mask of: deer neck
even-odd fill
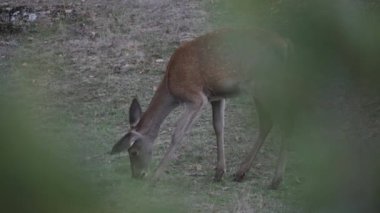
[[[139,122],[136,127],[136,131],[146,136],[150,137],[154,139],[158,136],[159,130],[161,125],[165,119],[173,109],[177,106],[176,102],[174,98],[170,93],[167,87],[165,79],[160,85],[156,91],[147,109],[143,114]]]

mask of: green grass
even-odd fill
[[[182,153],[180,159],[173,164],[158,186],[152,187],[147,182],[137,181],[130,178],[129,160],[127,155],[111,156],[107,154],[114,143],[128,127],[126,109],[115,108],[108,104],[99,104],[95,101],[81,102],[74,98],[72,102],[70,97],[64,97],[65,93],[61,93],[54,85],[52,90],[48,90],[45,85],[57,83],[66,78],[64,73],[67,68],[67,61],[58,61],[48,53],[34,53],[41,43],[35,42],[15,51],[15,56],[11,61],[14,80],[20,82],[22,96],[13,96],[19,98],[17,104],[27,106],[32,118],[30,122],[37,125],[38,132],[49,135],[52,139],[44,141],[48,143],[56,143],[60,150],[57,155],[64,160],[71,157],[77,168],[83,172],[83,177],[101,201],[102,207],[107,211],[126,212],[151,212],[152,210],[164,212],[172,211],[179,212],[207,211],[212,210],[224,212],[235,211],[236,205],[242,205],[243,211],[250,212],[251,204],[243,203],[260,198],[269,201],[273,199],[280,199],[281,191],[275,192],[268,191],[266,187],[268,180],[258,174],[253,177],[247,176],[251,181],[240,183],[232,182],[231,175],[234,169],[230,169],[222,183],[212,183],[214,154],[210,157],[204,148],[204,144],[190,144],[183,148],[188,152]],[[211,129],[205,132],[200,130],[211,121],[205,121],[185,143],[192,143],[194,139],[204,140],[208,135],[207,142],[210,146],[214,146],[215,140]],[[192,165],[197,163],[201,158],[202,175],[198,177],[184,175],[189,168],[192,172]],[[160,149],[161,153],[155,155],[156,165],[164,149]],[[171,132],[167,132],[163,140],[167,140]],[[252,196],[246,200],[242,199],[247,195]]]
[[[247,119],[246,110],[252,111],[250,103],[244,97],[228,101],[226,123],[226,152],[228,171],[223,181],[217,184],[212,181],[216,156],[215,147],[215,139],[210,118],[210,106],[203,114],[190,135],[185,141],[177,159],[170,166],[168,172],[156,186],[151,186],[149,182],[133,180],[130,176],[129,160],[127,154],[113,156],[107,155],[112,146],[128,129],[127,114],[128,105],[134,95],[138,95],[145,109],[153,93],[152,89],[160,80],[166,64],[156,64],[152,55],[157,54],[167,59],[178,44],[177,36],[163,34],[159,31],[146,35],[140,33],[128,24],[129,16],[122,16],[124,22],[113,23],[102,12],[93,23],[85,22],[89,31],[96,31],[101,37],[93,41],[87,37],[87,30],[81,36],[72,31],[73,23],[64,21],[53,24],[51,28],[44,26],[37,27],[34,34],[22,34],[17,38],[18,46],[8,53],[11,57],[6,62],[10,75],[5,79],[8,83],[3,92],[13,99],[15,105],[23,106],[21,112],[27,114],[28,128],[35,130],[34,134],[42,136],[39,145],[49,144],[60,164],[73,166],[63,166],[68,172],[80,171],[78,180],[87,183],[82,189],[93,194],[94,207],[103,212],[283,212],[289,208],[284,200],[296,185],[291,172],[286,175],[284,184],[279,191],[272,191],[267,189],[273,171],[277,149],[277,137],[272,135],[260,153],[255,165],[248,174],[246,182],[238,183],[232,181],[232,175],[255,139],[257,128],[256,114],[251,112],[253,119]],[[178,109],[164,124],[155,148],[153,167],[157,165],[170,141],[170,135],[178,115]],[[132,63],[139,51],[145,52],[144,58],[130,69],[114,73],[112,67],[126,62]],[[122,30],[107,30],[98,27],[122,23],[131,33],[127,34]],[[204,30],[189,20],[184,24],[190,24],[191,33],[197,33]],[[139,36],[141,45],[128,47],[126,43]],[[143,13],[144,8],[133,8]]]

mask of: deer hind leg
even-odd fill
[[[182,141],[184,137],[190,130],[192,125],[198,116],[199,116],[202,109],[207,102],[206,96],[202,94],[191,96],[191,101],[185,102],[185,110],[176,123],[176,127],[172,136],[171,144],[168,149],[160,163],[153,177],[154,180],[158,180],[160,176],[167,166],[167,165],[172,158],[175,151]]]
[[[226,171],[226,167],[224,149],[224,117],[225,103],[225,99],[220,100],[211,102],[212,107],[213,119],[213,126],[216,134],[217,146],[217,161],[215,175],[214,177],[214,181],[220,181]]]
[[[282,141],[279,156],[277,160],[276,168],[274,174],[274,176],[269,187],[271,189],[277,189],[282,181],[286,166],[287,158],[287,141],[283,141],[285,140],[283,138]]]
[[[273,124],[270,114],[266,111],[265,110],[260,102],[256,99],[255,100],[255,104],[259,119],[259,135],[257,140],[253,147],[246,157],[244,161],[241,164],[238,170],[234,175],[234,180],[239,182],[243,180],[247,171],[251,168],[253,162],[256,157],[258,152],[265,140],[268,134],[272,128]]]
[[[269,187],[271,189],[277,189],[281,183],[282,182],[286,167],[288,152],[289,139],[293,127],[293,123],[287,123],[286,125],[282,125],[281,128],[281,146],[279,156],[277,160],[277,162],[273,178]],[[288,122],[292,120],[287,118]]]

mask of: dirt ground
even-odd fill
[[[211,30],[221,27],[214,19],[219,15],[214,9],[217,1],[199,0],[184,1],[174,0],[145,0],[125,1],[121,0],[103,1],[34,1],[9,1],[9,6],[27,5],[38,18],[32,23],[25,22],[26,27],[21,28],[19,32],[2,34],[0,42],[0,67],[3,73],[2,78],[9,80],[9,88],[22,91],[25,96],[35,97],[37,103],[31,110],[42,124],[41,129],[60,132],[50,124],[59,121],[71,132],[69,149],[76,153],[82,169],[88,171],[98,193],[104,195],[106,205],[117,212],[128,212],[128,204],[123,195],[129,189],[124,184],[134,184],[141,186],[140,182],[131,179],[128,155],[111,156],[107,154],[111,147],[128,130],[127,111],[133,97],[137,96],[145,109],[163,75],[169,56],[181,43]],[[227,173],[222,183],[212,183],[216,158],[216,144],[211,122],[211,111],[209,105],[185,141],[157,189],[153,189],[153,196],[169,196],[178,194],[179,202],[186,206],[186,212],[281,212],[291,209],[291,205],[282,199],[299,183],[299,178],[291,173],[294,162],[290,161],[289,171],[286,175],[284,183],[278,191],[272,191],[267,188],[271,178],[278,149],[275,131],[271,135],[259,154],[254,166],[247,175],[245,182],[237,183],[232,181],[233,173],[255,140],[257,133],[257,119],[251,103],[243,98],[235,98],[227,102],[225,144],[227,163]],[[156,165],[170,142],[170,137],[180,108],[165,121],[155,145],[153,164]]]

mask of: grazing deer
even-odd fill
[[[201,36],[180,46],[171,57],[162,81],[155,93],[146,111],[143,113],[137,99],[133,100],[129,110],[130,131],[113,146],[111,153],[117,153],[124,150],[128,150],[131,164],[132,176],[136,178],[141,178],[145,176],[148,165],[152,156],[152,148],[162,123],[169,113],[180,104],[184,105],[184,111],[178,120],[172,137],[170,146],[154,174],[153,178],[158,178],[164,170],[176,149],[189,131],[204,107],[209,101],[212,105],[213,125],[216,134],[217,150],[217,160],[214,181],[220,181],[226,170],[224,147],[224,121],[225,99],[242,91],[253,90],[253,95],[260,122],[260,129],[258,139],[235,175],[235,180],[240,181],[244,178],[245,174],[250,168],[261,146],[272,127],[272,120],[271,116],[264,106],[264,93],[259,93],[267,84],[266,76],[272,76],[273,70],[283,67],[288,50],[289,42],[281,37],[274,33],[259,29],[241,30],[224,29]],[[281,180],[285,169],[286,151],[284,145],[281,151],[272,187],[276,188]]]

